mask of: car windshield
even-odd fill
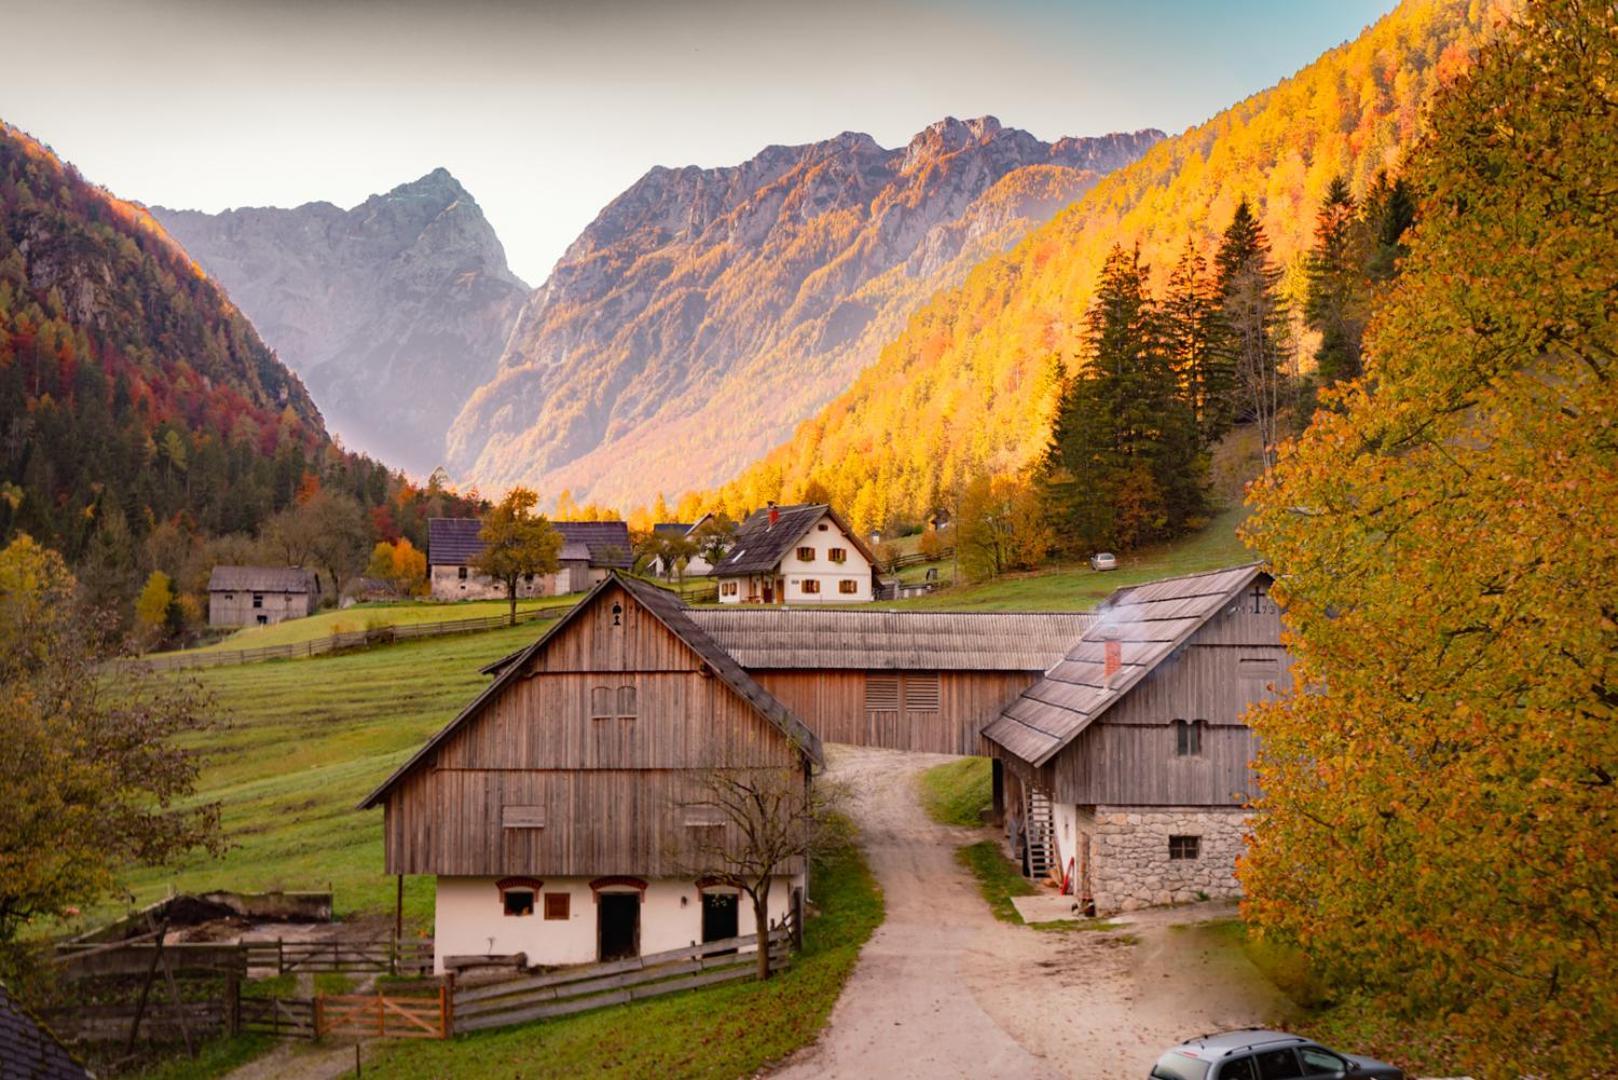
[[[1157,1080],[1206,1080],[1209,1067],[1207,1062],[1191,1056],[1178,1050],[1171,1050],[1163,1055],[1152,1069],[1151,1076]]]

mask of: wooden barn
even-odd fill
[[[288,619],[305,617],[317,609],[320,599],[320,582],[315,572],[295,567],[216,566],[211,573],[209,584],[209,626],[234,627],[275,624]]]
[[[440,971],[446,956],[524,953],[530,965],[610,960],[737,936],[737,895],[685,874],[698,843],[725,825],[696,807],[703,777],[713,770],[779,770],[808,786],[811,768],[823,761],[818,737],[757,683],[694,621],[673,593],[614,572],[536,642],[504,661],[490,685],[361,805],[384,807],[387,872],[437,876],[436,946]],[[787,912],[792,890],[805,886],[805,866],[792,865],[771,889],[770,910]]]
[[[1281,641],[1280,612],[1268,593],[1272,578],[1256,565],[1119,589],[1096,611],[1094,621],[1060,662],[1011,702],[983,732],[989,753],[1007,767],[1007,793],[1019,840],[1036,875],[1050,865],[1073,877],[1101,914],[1166,903],[1240,895],[1234,870],[1256,781],[1250,766],[1257,745],[1241,716],[1248,705],[1290,688],[1290,658]]]

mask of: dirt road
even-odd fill
[[[887,919],[868,943],[819,1043],[786,1062],[777,1075],[799,1080],[815,1077],[1071,1077],[1089,1080],[1140,1080],[1163,1048],[1190,1034],[1262,1021],[1284,1010],[1284,1002],[1269,983],[1219,935],[1188,925],[1229,911],[1209,905],[1149,914],[1114,932],[1045,933],[996,921],[953,855],[958,846],[984,838],[985,832],[936,826],[915,799],[915,774],[948,758],[841,746],[830,748],[831,777],[849,784],[866,854],[885,893]]]

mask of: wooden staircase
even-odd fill
[[[1036,881],[1046,879],[1055,861],[1054,825],[1052,807],[1048,794],[1028,786],[1025,791],[1024,819],[1026,831],[1026,841],[1030,877]]]

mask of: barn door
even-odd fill
[[[607,961],[631,958],[639,955],[640,917],[641,899],[638,892],[601,892],[597,898],[598,926],[598,960]]]

